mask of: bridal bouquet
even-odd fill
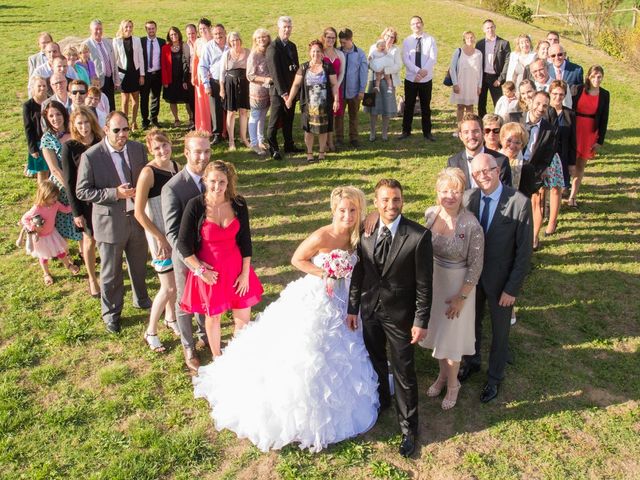
[[[333,279],[350,278],[354,268],[352,256],[349,252],[341,250],[334,250],[326,255],[321,267],[324,271],[326,276]]]

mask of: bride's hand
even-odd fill
[[[374,211],[368,214],[365,219],[364,224],[364,231],[365,237],[370,236],[374,231],[377,223],[379,219],[379,213]]]
[[[235,289],[235,293],[240,296],[245,295],[248,290],[249,286],[249,277],[248,272],[242,272],[237,278],[233,285]]]
[[[329,297],[333,297],[334,292],[334,288],[336,280],[336,279],[330,277],[326,277],[324,282],[325,284],[325,290],[327,294]]]

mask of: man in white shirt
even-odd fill
[[[89,47],[90,53],[90,57],[94,63],[97,75],[100,81],[100,87],[102,92],[107,96],[109,104],[110,111],[115,110],[115,89],[120,86],[120,81],[117,70],[115,57],[112,45],[111,39],[103,37],[103,26],[101,20],[95,19],[90,22],[90,36],[86,41]]]
[[[157,25],[155,21],[151,20],[145,23],[147,36],[141,38],[141,44],[143,53],[145,73],[145,80],[140,91],[140,111],[142,119],[142,126],[144,130],[152,125],[159,128],[158,118],[160,106],[160,98],[162,86],[161,71],[161,50],[166,41],[156,36],[157,29]],[[151,108],[149,112],[149,100],[151,97]]]
[[[224,114],[222,99],[220,96],[220,62],[222,55],[228,48],[226,44],[226,32],[223,24],[217,24],[213,29],[213,39],[206,44],[198,69],[200,80],[205,86],[205,91],[210,97],[210,106],[212,121],[212,132],[213,136],[212,143],[214,145],[223,142],[223,136]]]
[[[546,61],[541,59],[537,59],[529,65],[531,74],[535,83],[536,91],[540,91],[549,92],[549,87],[553,79],[549,76],[548,66]],[[572,108],[572,99],[571,95],[566,95],[562,104],[568,108]]]
[[[35,69],[41,65],[47,62],[48,58],[45,52],[46,46],[53,41],[51,35],[47,32],[41,32],[38,37],[38,43],[40,50],[35,54],[31,55],[28,59],[28,71],[29,77],[31,77]]]
[[[406,70],[406,75],[404,84],[405,90],[405,107],[403,118],[402,133],[399,139],[404,139],[410,137],[416,99],[419,95],[421,109],[422,131],[424,138],[431,141],[436,141],[431,132],[432,126],[430,105],[432,93],[432,82],[437,55],[437,46],[434,38],[424,32],[422,18],[418,16],[412,16],[410,24],[413,33],[403,41],[403,60]]]

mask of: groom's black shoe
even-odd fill
[[[403,434],[401,444],[399,448],[399,453],[404,457],[410,457],[415,451],[416,446],[415,443],[415,434],[410,432],[406,434]]]
[[[466,380],[474,373],[480,371],[480,365],[474,364],[470,364],[466,363],[461,366],[458,373],[458,381],[463,382]]]
[[[498,384],[493,384],[487,383],[482,390],[480,399],[482,403],[487,403],[492,400],[496,398],[498,394]]]

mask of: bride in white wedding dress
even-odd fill
[[[360,228],[366,208],[364,193],[355,187],[335,188],[331,195],[332,223],[317,230],[301,243],[292,257],[292,264],[307,275],[287,285],[278,299],[233,339],[220,357],[211,364],[200,368],[194,380],[194,395],[208,400],[217,430],[229,429],[242,438],[247,438],[261,450],[278,449],[292,442],[298,443],[300,448],[316,452],[332,444],[365,432],[376,423],[378,406],[377,379],[363,342],[361,329],[354,331],[348,329],[345,322],[351,270],[358,258],[352,253],[358,241]]]

